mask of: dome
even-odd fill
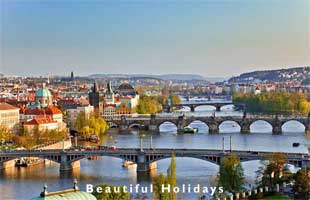
[[[118,90],[134,90],[134,88],[128,83],[123,83],[119,86]]]
[[[81,191],[77,191],[73,192],[63,192],[65,193],[57,192],[53,193],[55,194],[48,193],[48,195],[44,197],[36,197],[31,199],[34,200],[96,200],[95,196],[89,193]]]
[[[51,97],[52,96],[50,91],[48,89],[44,88],[39,88],[36,92],[35,96],[40,98],[41,97]]]

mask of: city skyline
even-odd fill
[[[1,54],[0,73],[15,75],[44,75],[49,74],[66,75],[73,71],[78,75],[87,75],[99,73],[120,74],[199,74],[205,77],[228,77],[251,71],[306,66],[310,65],[310,13],[310,2],[306,0],[302,1],[250,1],[183,1],[179,4],[175,1],[87,1],[74,2],[69,0],[56,2],[48,1],[11,1],[1,0]]]

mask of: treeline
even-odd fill
[[[63,140],[61,139],[65,139],[68,137],[68,133],[66,129],[60,130],[39,130],[38,128],[34,128],[30,131],[26,130],[28,129],[21,130],[20,134],[14,135],[12,138],[13,141],[17,146],[27,148],[25,149],[30,149],[38,145],[46,145],[55,142]]]
[[[148,96],[144,95],[140,96],[139,103],[139,104],[137,107],[136,112],[140,114],[153,114],[158,112],[162,110],[163,106],[164,105],[166,104],[168,99],[170,99],[172,105],[173,104],[180,104],[181,102],[181,100],[179,96],[174,94],[170,94],[169,96],[163,96],[165,95],[159,96]]]
[[[241,104],[245,104],[247,112],[251,112],[265,113],[276,114],[298,114],[307,115],[310,111],[310,104],[309,100],[310,98],[310,94],[295,93],[277,92],[272,93],[254,94],[240,94],[238,93],[233,95],[233,101],[235,105]]]

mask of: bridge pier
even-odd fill
[[[137,173],[146,173],[152,170],[152,169],[156,169],[157,167],[157,163],[155,162],[151,163],[138,163],[137,166]]]
[[[276,126],[278,125],[274,126],[273,127],[272,132],[275,136],[276,135],[282,134],[282,130],[281,126]]]
[[[158,130],[159,132],[159,129],[157,125],[149,125],[148,130],[157,132]]]
[[[73,168],[80,167],[80,161],[78,160],[79,161],[70,162],[70,160],[68,158],[67,154],[65,152],[61,152],[61,158],[60,167],[60,171],[69,171],[73,169]]]
[[[217,112],[221,111],[221,106],[217,105],[216,107],[216,111],[219,111]]]
[[[212,134],[219,133],[219,129],[218,124],[214,123],[208,125],[209,127],[209,133]]]
[[[193,112],[195,112],[195,106],[193,105],[190,106],[190,111]]]
[[[146,159],[146,157],[144,153],[145,152],[139,152],[138,155],[137,163],[137,167],[136,169],[137,173],[144,173],[148,172],[152,169],[153,169],[157,168],[157,164],[156,162],[148,163]]]
[[[243,122],[241,125],[241,133],[250,133],[250,124],[246,122]]]
[[[307,167],[305,168],[310,168],[310,160],[303,160],[302,162],[302,166],[300,167],[304,168]]]

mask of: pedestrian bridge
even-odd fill
[[[71,170],[75,164],[77,162],[82,159],[94,156],[107,156],[119,158],[125,161],[130,161],[137,164],[137,172],[146,172],[152,167],[155,162],[162,159],[169,158],[173,153],[177,157],[185,157],[201,159],[218,165],[223,158],[232,154],[238,156],[242,162],[254,160],[264,160],[269,156],[273,154],[272,152],[254,151],[227,151],[212,149],[203,149],[157,148],[150,148],[146,149],[136,148],[119,148],[112,150],[107,149],[103,150],[95,148],[77,148],[79,149],[61,150],[63,149],[45,150],[17,150],[4,152],[0,152],[0,166],[3,166],[3,163],[17,158],[26,157],[35,157],[50,160],[60,164],[60,171]],[[310,166],[310,158],[308,153],[284,153],[287,157],[288,163],[299,167]]]

